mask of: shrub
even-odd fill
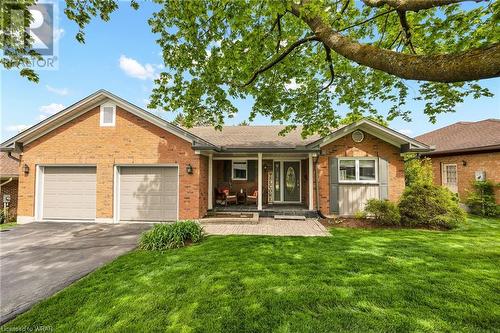
[[[357,219],[365,219],[367,216],[366,212],[364,211],[356,211],[354,217]]]
[[[465,212],[459,207],[458,197],[444,187],[433,185],[414,185],[406,188],[398,205],[401,216],[401,224],[408,226],[423,226],[434,227],[453,228],[465,222],[466,216]]]
[[[378,224],[385,225],[400,225],[400,215],[397,205],[387,200],[369,199],[365,207],[365,212],[373,216],[375,220]]]
[[[203,227],[198,222],[187,220],[189,221],[181,221],[171,224],[162,223],[154,225],[152,229],[142,234],[139,243],[140,248],[146,250],[161,251],[173,248],[178,248],[184,246],[186,242],[191,242],[196,243],[201,241],[204,237]]]
[[[473,187],[474,191],[469,193],[467,198],[466,203],[471,212],[471,213],[483,216],[496,216],[500,215],[500,206],[496,205],[495,194],[495,186],[499,185],[487,180],[485,181],[473,181]]]
[[[405,157],[404,169],[405,175],[405,183],[407,186],[418,185],[433,185],[433,173],[431,160],[428,158],[419,159],[413,154],[407,154]]]

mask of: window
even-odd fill
[[[235,180],[247,180],[247,161],[233,161],[232,164],[232,179]]]
[[[377,180],[376,173],[377,175],[376,159],[339,159],[339,181],[344,182],[374,182]]]
[[[339,163],[340,170],[339,175],[339,179],[345,181],[355,181],[356,179],[356,175],[355,168],[356,170],[355,164],[356,160],[340,160]]]
[[[101,104],[100,117],[100,126],[103,127],[108,127],[115,126],[116,112],[116,106],[112,104],[103,104],[102,106]]]

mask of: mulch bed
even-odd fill
[[[356,228],[373,229],[377,228],[382,229],[413,229],[436,230],[448,230],[448,229],[436,227],[429,227],[421,226],[417,227],[397,226],[379,225],[372,219],[351,218],[347,217],[339,217],[337,218],[333,218],[319,219],[320,223],[327,228],[333,228],[337,227],[346,228]]]

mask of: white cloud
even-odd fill
[[[41,106],[38,110],[44,114],[51,115],[56,113],[64,109],[64,105],[59,103],[52,103],[50,104]]]
[[[285,88],[288,90],[295,90],[301,87],[303,85],[298,83],[297,83],[295,78],[293,78],[288,82],[290,83],[285,83]]]
[[[6,130],[10,132],[18,132],[18,133],[30,127],[31,126],[23,124],[20,124],[16,125],[11,125],[6,127]]]
[[[53,34],[54,38],[54,42],[58,42],[64,35],[65,31],[63,28],[58,29],[54,30]]]
[[[156,73],[155,66],[148,64],[143,65],[136,60],[128,57],[122,54],[119,59],[119,66],[128,76],[136,78],[143,80],[150,79],[152,80],[156,78],[157,74]]]
[[[46,89],[50,92],[63,96],[64,96],[68,95],[69,91],[68,88],[56,88],[49,85],[46,85]]]
[[[413,133],[414,132],[410,129],[399,129],[398,132],[408,136],[411,136]]]

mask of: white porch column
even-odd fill
[[[258,195],[257,208],[258,210],[262,210],[262,195],[263,191],[262,186],[262,153],[258,153]]]
[[[212,210],[213,208],[213,191],[214,193],[213,186],[213,155],[209,153],[208,160],[208,210]]]
[[[309,210],[314,210],[314,205],[313,201],[314,195],[313,196],[314,188],[314,179],[313,160],[313,154],[309,152],[309,157],[308,164],[309,168],[308,169],[309,189]]]

